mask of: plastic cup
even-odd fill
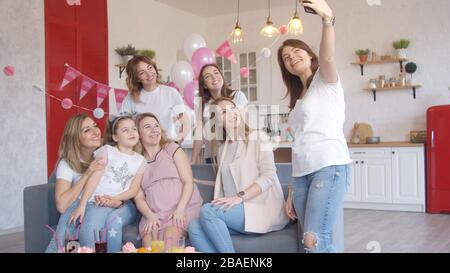
[[[95,253],[107,253],[107,245],[106,236],[104,236],[104,229],[94,229],[95,250]]]

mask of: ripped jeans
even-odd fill
[[[338,165],[325,167],[313,173],[300,177],[294,177],[293,190],[293,199],[294,207],[303,231],[303,245],[305,245],[305,235],[313,235],[315,239],[315,243],[313,247],[305,248],[306,252],[319,253],[328,253],[337,252],[332,243],[333,228],[335,225],[338,211],[342,208],[344,197],[349,185],[351,172],[350,165]]]

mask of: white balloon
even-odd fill
[[[102,119],[103,118],[105,113],[103,109],[101,108],[96,108],[93,112],[94,117],[98,119]]]
[[[194,78],[194,73],[191,64],[185,61],[179,61],[172,66],[171,71],[171,81],[175,83],[177,87],[181,90],[183,90],[186,85],[191,82]]]
[[[193,53],[198,49],[204,47],[206,47],[206,43],[204,39],[201,35],[193,33],[187,36],[184,41],[183,48],[185,54],[188,60],[191,60]]]
[[[269,58],[271,55],[271,50],[268,48],[264,48],[261,50],[261,54],[266,58]]]

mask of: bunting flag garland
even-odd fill
[[[108,96],[108,91],[112,88],[108,86],[103,84],[97,83],[97,107],[98,107],[103,103],[104,99]]]
[[[96,84],[96,82],[88,77],[84,75],[82,75],[83,80],[82,81],[80,92],[80,101]]]
[[[33,91],[35,91],[43,93],[47,96],[48,96],[60,102],[62,107],[67,110],[73,108],[71,107],[75,107],[86,111],[93,112],[95,118],[99,119],[103,118],[105,114],[109,114],[106,112],[104,112],[104,110],[100,108],[97,108],[93,110],[72,103],[72,100],[68,99],[69,98],[61,99],[47,92],[41,88],[36,85],[33,85]]]
[[[61,90],[70,83],[76,79],[81,76],[82,80],[80,91],[80,95],[79,97],[81,101],[86,95],[88,93],[95,87],[97,91],[97,107],[101,107],[100,106],[108,95],[109,92],[112,88],[104,84],[99,83],[72,67],[66,64],[65,66],[67,67],[65,75],[61,84],[60,90]],[[122,104],[124,100],[128,93],[128,90],[124,89],[114,88],[114,93],[116,101],[117,110],[119,111]]]
[[[77,70],[67,65],[66,65],[67,67],[63,81],[59,89],[61,90],[67,85],[77,78],[77,77],[81,75],[81,73]]]
[[[116,102],[117,111],[119,112],[121,108],[123,102],[128,93],[128,90],[123,89],[119,89],[115,88],[114,90]]]
[[[226,41],[221,44],[216,50],[216,54],[220,56],[222,56],[226,58],[232,62],[236,64],[237,64],[237,60],[234,54],[231,46],[228,41],[227,39]]]

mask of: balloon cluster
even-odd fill
[[[183,48],[186,58],[192,62],[183,61],[179,61],[174,64],[171,69],[170,76],[172,82],[168,83],[168,85],[177,87],[182,94],[185,102],[191,109],[194,109],[194,99],[198,92],[198,79],[201,68],[205,65],[215,63],[215,55],[213,51],[206,47],[206,43],[204,39],[201,35],[193,33],[193,34],[188,35],[184,41]]]

